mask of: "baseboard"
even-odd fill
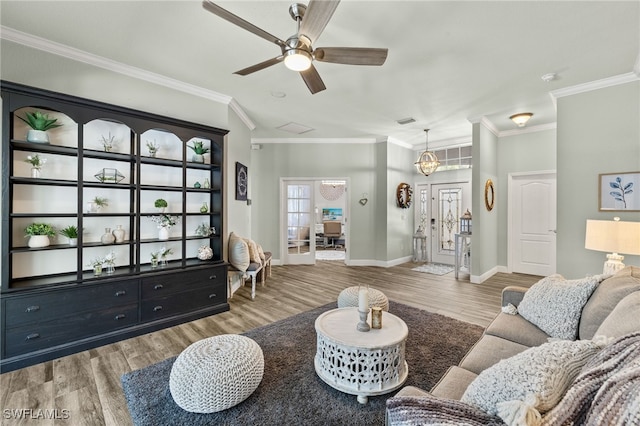
[[[471,275],[470,278],[470,282],[476,284],[480,284],[488,279],[492,276],[499,272],[498,267],[499,266],[495,266],[488,271],[478,276],[479,275]]]

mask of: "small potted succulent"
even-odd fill
[[[32,223],[25,228],[25,237],[29,237],[28,246],[32,248],[37,248],[46,247],[50,245],[50,237],[54,237],[56,235],[56,231],[52,225],[44,223]]]
[[[69,225],[59,231],[60,234],[68,238],[70,247],[71,246],[77,246],[78,236],[78,230],[77,226],[73,225]]]
[[[155,140],[153,141],[147,141],[146,144],[147,149],[149,153],[150,157],[156,157],[156,155],[159,149],[159,145],[157,144]]]
[[[161,213],[164,213],[165,210],[168,206],[168,204],[166,200],[162,199],[156,199],[154,203],[154,206],[159,209],[160,209]]]
[[[194,154],[192,158],[192,161],[198,163],[204,163],[204,154],[208,153],[209,149],[205,147],[204,148],[204,143],[205,142],[196,140],[193,142],[193,146],[187,145],[192,151],[193,149]]]
[[[115,136],[112,136],[110,132],[109,133],[107,138],[103,135],[101,135],[101,137],[100,141],[103,146],[104,151],[107,152],[111,152],[115,145]]]
[[[150,255],[150,260],[151,268],[156,268],[158,265],[160,254],[160,252],[151,252]]]
[[[57,120],[49,118],[48,114],[38,111],[33,112],[26,112],[24,117],[16,116],[31,127],[27,134],[27,141],[39,143],[49,143],[49,140],[47,130],[62,126],[62,124],[56,124]]]
[[[108,205],[108,199],[103,197],[95,196],[92,200],[87,203],[87,213],[95,213],[101,208],[107,207]]]

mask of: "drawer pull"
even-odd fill
[[[154,286],[154,290],[159,290],[163,288],[163,285],[161,284],[157,284]]]
[[[125,318],[127,316],[124,314],[120,314],[116,315],[114,319],[116,320],[120,320]]]
[[[27,341],[36,339],[40,337],[39,333],[34,333],[27,335],[25,340],[27,340]]]
[[[30,312],[34,312],[39,310],[41,308],[37,305],[33,305],[26,308],[25,312],[29,313]]]
[[[162,310],[163,309],[162,306],[158,305],[160,306],[155,306],[153,309],[154,312],[157,312]]]
[[[210,294],[209,297],[209,299],[214,299],[216,296],[216,294]]]
[[[117,297],[126,295],[126,291],[124,290],[120,290],[116,292],[115,295]]]
[[[208,278],[211,280],[214,280],[218,277],[215,275],[216,274],[212,275]]]

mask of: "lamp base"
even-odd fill
[[[618,271],[624,268],[626,266],[621,262],[625,257],[616,253],[607,254],[607,261],[604,263],[603,274],[609,274],[613,275]]]

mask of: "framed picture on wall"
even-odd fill
[[[248,170],[246,166],[236,161],[236,200],[247,201],[248,181]]]
[[[630,211],[628,212],[640,211],[640,172],[622,172],[618,173],[599,174],[599,211]]]

